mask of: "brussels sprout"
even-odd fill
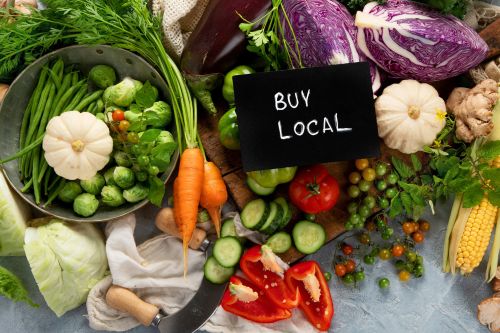
[[[131,123],[133,123],[139,121],[142,115],[142,112],[132,111],[128,110],[130,111],[125,111],[124,116],[125,114],[125,119]]]
[[[154,112],[159,119],[154,125],[153,127],[158,128],[163,128],[167,126],[170,122],[172,118],[172,114],[170,106],[166,103],[162,101],[159,101],[154,103],[151,107],[144,110],[144,113],[150,112]]]
[[[120,151],[116,151],[113,156],[117,165],[120,166],[126,167],[130,167],[132,164],[132,162],[128,154],[124,152]]]
[[[59,199],[64,202],[69,203],[73,202],[76,197],[80,194],[82,193],[82,189],[78,183],[73,181],[71,182],[66,182],[62,189],[61,190],[58,195]]]
[[[96,199],[95,195],[88,193],[84,193],[79,195],[75,199],[73,203],[73,209],[75,213],[84,217],[88,217],[94,214],[97,210],[100,202]]]
[[[99,88],[104,89],[109,87],[116,83],[116,75],[115,71],[112,67],[105,65],[97,65],[92,68],[89,74],[89,79],[95,83]]]
[[[136,92],[142,88],[143,84],[136,80],[127,77],[119,83],[113,86],[107,88],[104,93],[103,98],[106,104],[113,104],[118,106],[127,107],[134,101]]]
[[[135,172],[136,179],[139,181],[146,181],[148,178],[148,173],[144,171],[139,171]]]
[[[104,122],[106,121],[106,117],[104,113],[100,112],[101,113],[98,113],[95,115],[97,119],[98,119]]]
[[[104,174],[105,181],[107,185],[117,185],[115,181],[114,180],[113,175],[115,168],[116,167],[111,167],[113,168],[108,169]]]
[[[113,178],[116,184],[122,188],[123,189],[127,189],[133,186],[135,182],[135,177],[134,173],[131,169],[124,167],[120,166],[116,166],[113,173]]]
[[[125,200],[122,194],[122,189],[115,185],[110,185],[108,186],[104,186],[101,192],[102,200],[103,203],[108,206],[113,207],[117,207],[125,203]]]
[[[84,191],[88,193],[96,195],[100,193],[102,189],[105,184],[105,178],[100,174],[98,173],[90,179],[88,180],[82,180],[81,179],[80,184]]]
[[[161,131],[161,132],[158,137],[157,136],[156,143],[157,145],[167,143],[174,142],[175,144],[175,141],[172,134],[168,131]]]
[[[123,198],[127,201],[131,203],[135,203],[143,200],[147,198],[149,193],[149,188],[146,186],[142,184],[139,183],[137,184],[131,188],[124,191],[123,192]]]

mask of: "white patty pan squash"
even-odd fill
[[[92,114],[87,112],[69,111],[53,118],[49,121],[43,141],[43,148],[45,152],[45,158],[50,166],[54,168],[56,174],[66,179],[71,180],[79,179],[83,180],[87,180],[94,176],[99,170],[103,169],[108,162],[113,149],[113,141],[110,135],[107,125]]]
[[[385,88],[381,96],[376,99],[375,106],[379,136],[383,139],[385,143],[389,148],[396,149],[406,154],[410,154],[422,150],[424,146],[432,144],[438,133],[442,130],[445,125],[446,108],[445,101],[439,97],[438,93],[435,88],[430,85],[413,80],[404,80],[397,84],[393,84]]]

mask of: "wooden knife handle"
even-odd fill
[[[153,320],[159,313],[159,308],[154,305],[145,302],[130,290],[116,285],[112,285],[107,292],[106,297],[106,301],[109,306],[115,309],[128,313],[140,322],[143,326],[150,326]]]

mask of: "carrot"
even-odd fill
[[[174,205],[177,211],[176,222],[182,235],[184,258],[184,276],[186,276],[188,267],[188,261],[187,257],[188,245],[190,241],[197,222],[198,207],[200,202],[204,175],[204,157],[202,151],[198,148],[186,148],[181,156],[178,176],[174,183]]]
[[[201,206],[206,209],[216,229],[218,237],[220,237],[220,233],[221,221],[220,214],[223,204],[227,201],[228,195],[225,183],[224,183],[221,172],[213,162],[205,162],[204,167],[204,175],[203,186],[200,201]]]

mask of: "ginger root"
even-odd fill
[[[487,325],[490,331],[496,333],[500,333],[500,266],[498,266],[496,274],[494,281],[493,279],[492,287],[495,294],[491,297],[484,300],[478,305],[478,314],[477,314],[479,322],[484,325]]]
[[[497,84],[494,80],[488,79],[483,81],[471,89],[465,88],[455,88],[450,95],[447,101],[446,105],[450,113],[455,116],[456,126],[456,134],[458,138],[466,142],[471,142],[476,138],[489,135],[493,128],[492,118],[493,114],[492,110],[499,98]]]

